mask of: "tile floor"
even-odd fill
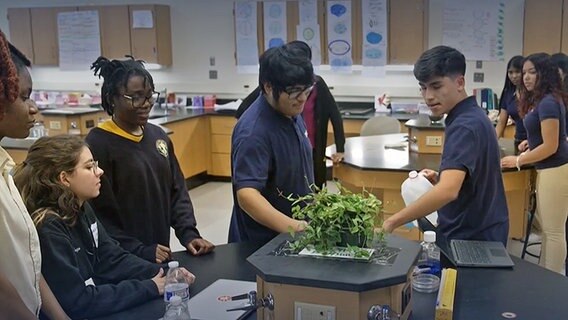
[[[200,233],[206,239],[217,245],[226,244],[227,242],[229,223],[233,204],[231,183],[227,182],[210,182],[189,191],[190,196],[193,203]],[[515,256],[520,256],[522,248],[522,242],[510,239],[508,246],[508,251]],[[174,232],[171,229],[172,235],[170,244],[173,251],[185,250],[175,236]],[[540,253],[540,245],[536,245],[529,247],[529,252]],[[537,259],[527,255],[525,259],[531,262],[538,263]],[[335,189],[333,184],[328,184],[332,190]]]

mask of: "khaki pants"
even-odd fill
[[[565,226],[568,215],[568,163],[559,167],[537,170],[536,190],[537,194],[537,210],[536,217],[542,229],[542,247],[540,261],[540,265],[555,272],[562,273],[567,252],[565,233]]]

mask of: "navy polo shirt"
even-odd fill
[[[438,232],[449,239],[500,241],[506,245],[509,225],[508,220],[508,212],[500,165],[500,152],[494,128],[484,111],[477,104],[475,97],[468,97],[456,105],[448,114],[446,120],[445,139],[440,169],[440,173],[448,169],[463,170],[466,174],[457,199],[447,204],[438,210],[439,216]]]
[[[303,119],[300,115],[290,118],[283,115],[270,106],[262,93],[236,123],[232,136],[231,164],[234,205],[229,235],[229,242],[245,241],[250,240],[254,241],[267,242],[278,234],[276,232],[254,221],[238,204],[236,194],[239,189],[246,188],[253,188],[259,191],[271,205],[284,214],[291,216],[291,202],[283,197],[290,195],[307,195],[310,191],[309,186],[314,183],[312,151]]]
[[[500,106],[499,104],[500,109],[504,109],[510,117],[514,120],[515,124],[515,141],[522,141],[527,139],[527,135],[525,127],[522,119],[519,114],[518,108],[515,95],[515,89],[511,90],[505,91],[500,101]]]
[[[528,133],[528,142],[531,151],[543,143],[541,131],[541,121],[548,119],[559,119],[559,136],[558,134],[559,143],[557,151],[549,157],[536,163],[535,164],[536,169],[543,169],[561,166],[562,165],[568,163],[568,144],[566,141],[566,109],[564,105],[556,100],[553,95],[547,94],[542,99],[537,105],[537,106],[528,112],[524,119],[524,123]]]

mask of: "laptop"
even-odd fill
[[[448,257],[458,266],[467,267],[513,267],[514,264],[502,242],[485,241],[463,240],[450,240],[451,253],[452,257]]]

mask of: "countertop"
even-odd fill
[[[343,163],[350,166],[365,170],[380,170],[409,172],[413,170],[421,170],[425,168],[435,169],[439,167],[441,159],[441,154],[421,154],[414,152],[409,152],[408,147],[408,134],[386,134],[388,135],[357,137],[346,138],[344,157]],[[514,155],[514,141],[511,139],[499,139],[501,157],[508,155]],[[335,144],[326,148],[326,156],[329,157],[336,152]],[[508,171],[517,170],[516,169],[505,169],[502,171]]]

